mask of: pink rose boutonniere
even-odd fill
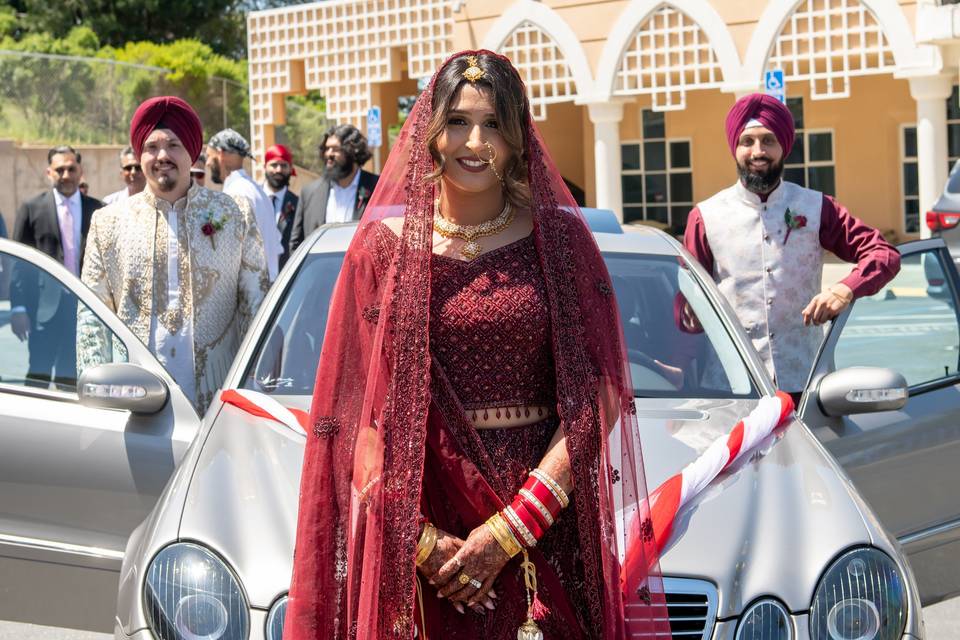
[[[793,229],[800,229],[806,227],[807,223],[807,219],[805,215],[795,214],[788,208],[783,216],[788,228],[784,240],[784,246],[787,242]]]
[[[227,216],[223,215],[219,217],[215,216],[212,212],[209,211],[204,214],[203,220],[205,220],[201,226],[201,232],[210,239],[211,245],[214,250],[216,249],[215,236],[216,233],[223,229],[227,220]]]

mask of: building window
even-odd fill
[[[947,101],[948,154],[948,174],[953,165],[960,157],[960,87],[954,85],[951,95]]]
[[[833,143],[833,132],[829,130],[807,130],[804,125],[803,98],[787,98],[787,105],[793,115],[796,127],[795,142],[790,154],[784,162],[784,180],[833,196],[835,195],[835,175]]]
[[[901,152],[904,231],[908,233],[919,233],[921,221],[919,207],[917,148],[917,133],[915,124],[901,126]],[[955,84],[951,95],[946,101],[948,163],[947,170],[948,176],[955,162],[960,158],[960,89]]]
[[[643,140],[622,144],[622,183],[624,222],[645,221],[654,223],[676,234],[681,234],[685,228],[687,216],[693,205],[691,143],[689,139],[670,139],[666,137],[664,113],[651,110],[642,110]]]
[[[909,233],[919,233],[920,228],[918,180],[917,148],[916,125],[906,125],[902,127],[901,146],[902,182],[904,225],[904,232]]]

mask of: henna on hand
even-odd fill
[[[439,578],[440,570],[452,560],[464,545],[465,541],[443,530],[438,530],[438,536],[436,545],[427,559],[418,568],[422,575],[427,578],[428,582],[439,590],[441,586],[448,584],[460,586],[458,581],[447,576],[443,579]],[[495,592],[490,588],[496,576],[492,576],[488,584],[484,584],[483,595],[478,591],[478,595],[472,602],[467,603],[475,612],[484,613],[484,607],[492,611],[495,607],[494,600],[496,596]],[[463,605],[458,602],[451,602],[460,613],[464,613]],[[454,572],[452,576],[458,576],[457,563],[453,563]],[[473,590],[473,587],[468,584],[467,588]],[[442,593],[438,593],[438,597],[444,597]]]
[[[472,607],[482,603],[488,608],[492,608],[487,604],[493,584],[503,568],[510,559],[490,532],[486,525],[482,525],[472,531],[466,540],[453,557],[448,560],[439,570],[436,577],[436,583],[440,588],[438,596],[447,598],[454,602],[463,602]],[[482,584],[479,589],[470,583],[461,584],[460,575],[466,575]]]

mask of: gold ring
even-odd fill
[[[461,572],[459,575],[458,580],[461,585],[465,586],[471,582],[471,577],[465,573]]]

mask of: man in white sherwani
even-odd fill
[[[697,205],[689,216],[683,244],[715,279],[721,292],[732,306],[778,387],[799,399],[823,336],[822,324],[838,315],[855,298],[876,293],[899,272],[900,255],[877,230],[863,223],[829,195],[782,180],[784,162],[794,144],[795,126],[790,110],[775,97],[754,93],[738,100],[726,117],[726,138],[737,165],[738,182]],[[824,288],[821,282],[825,250],[855,265],[848,276]]]
[[[195,111],[184,101],[175,97],[157,97],[140,104],[131,123],[131,143],[148,182],[145,190],[121,203],[112,204],[96,212],[91,223],[81,278],[133,331],[157,357],[202,415],[220,386],[239,347],[240,340],[270,285],[262,241],[250,207],[240,206],[232,197],[193,184],[189,173],[202,148],[202,128]],[[107,360],[103,351],[107,344],[99,322],[79,317],[78,365],[81,369]]]

